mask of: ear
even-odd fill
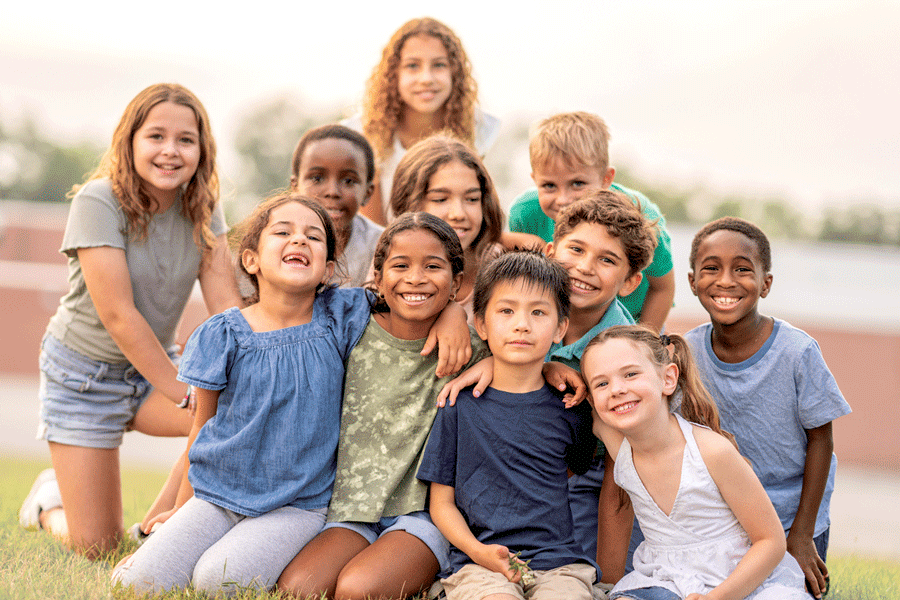
[[[553,258],[554,254],[554,247],[553,242],[548,242],[543,251],[544,255],[550,258]]]
[[[474,327],[476,332],[483,341],[487,342],[487,330],[485,320],[485,318],[481,316],[476,314],[474,317]]]
[[[253,275],[259,272],[258,255],[254,250],[249,249],[245,249],[241,256],[241,261],[244,268],[249,274]]]
[[[616,170],[614,169],[616,168],[609,166],[606,171],[602,178],[602,182],[601,186],[604,190],[609,188],[609,187],[613,182]]]
[[[533,170],[532,171],[530,174],[530,177],[535,184],[536,185],[537,183],[535,178],[535,174]]]
[[[331,279],[334,274],[335,266],[335,261],[326,261],[325,274],[321,283],[326,285]]]
[[[560,343],[564,338],[568,328],[569,322],[569,318],[563,318],[558,324],[556,334],[554,335],[553,342],[556,343]]]
[[[674,393],[678,383],[678,376],[679,372],[676,363],[670,363],[663,368],[663,392],[666,396],[670,396]]]
[[[697,294],[694,278],[694,271],[690,270],[687,274],[689,286],[692,292],[695,297]]]
[[[461,287],[463,279],[463,273],[459,273],[454,277],[451,289],[452,294],[451,295],[452,298],[455,299]]]
[[[299,179],[297,175],[292,175],[290,178],[290,191],[295,192],[299,192],[298,187]]]
[[[359,206],[362,207],[366,205],[370,200],[375,189],[375,181],[373,180],[368,186],[363,200]]]
[[[768,294],[771,288],[773,277],[772,273],[767,273],[764,279],[763,286],[760,295],[761,298],[765,298]]]
[[[625,281],[619,291],[617,295],[624,297],[634,292],[638,287],[643,279],[643,275],[640,271],[629,276]]]

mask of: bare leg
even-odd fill
[[[403,598],[417,593],[429,587],[433,582],[439,569],[439,562],[427,545],[418,538],[404,531],[390,531],[381,536],[377,541],[357,554],[340,572],[334,596],[339,600],[359,600],[387,598]]]
[[[50,511],[42,517],[42,523],[51,534],[63,540],[71,549],[93,560],[102,553],[116,548],[123,532],[123,516],[118,448],[110,449],[88,448],[49,442],[50,452],[64,506],[64,519],[60,519],[59,511]]]
[[[179,408],[168,398],[158,391],[152,391],[139,409],[132,423],[132,429],[148,435],[160,437],[170,437],[189,436],[193,422],[193,418],[188,410]]]
[[[358,554],[369,547],[367,540],[357,533],[348,529],[338,527],[324,530],[306,545],[288,565],[282,573],[276,586],[279,590],[299,598],[318,597],[324,592],[329,599],[334,597],[338,577],[344,567]]]

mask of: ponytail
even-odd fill
[[[690,349],[686,341],[681,335],[673,334],[657,335],[655,331],[641,325],[624,325],[610,327],[599,334],[588,344],[583,355],[587,354],[587,349],[611,339],[619,338],[628,340],[637,345],[642,345],[647,348],[650,359],[657,365],[662,367],[674,362],[678,369],[678,387],[682,393],[680,412],[686,420],[704,426],[725,437],[737,448],[737,444],[732,434],[722,430],[716,404],[702,382]],[[671,407],[673,394],[667,399]],[[673,347],[671,355],[668,349],[669,344]]]

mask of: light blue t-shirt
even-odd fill
[[[773,331],[760,350],[748,359],[739,363],[724,363],[714,354],[711,343],[712,323],[703,324],[685,334],[705,384],[717,403],[722,428],[734,435],[742,455],[748,458],[773,503],[785,530],[789,530],[796,515],[802,488],[807,446],[806,430],[821,426],[851,412],[824,360],[817,342],[806,333],[779,319],[774,319]],[[829,507],[835,479],[836,457],[832,455],[828,479],[816,519],[815,536],[822,534],[830,525]]]
[[[190,449],[189,480],[197,497],[242,515],[254,517],[287,505],[308,510],[327,507],[334,482],[345,362],[369,322],[370,304],[364,289],[327,289],[316,296],[311,322],[275,331],[254,332],[238,309],[232,308],[207,320],[192,334],[185,347],[178,379],[200,388],[220,391],[216,414],[204,425]]]
[[[576,342],[564,346],[561,342],[552,344],[545,361],[553,360],[564,364],[580,372],[580,362],[587,344],[602,331],[616,325],[633,325],[635,320],[619,298],[615,298],[599,322]]]

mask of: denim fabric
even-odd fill
[[[45,333],[39,358],[40,374],[39,396],[41,401],[40,417],[37,438],[52,442],[82,447],[109,449],[121,446],[124,431],[152,390],[150,383],[129,363],[113,364],[90,359],[71,349],[51,335]],[[177,362],[178,357],[174,347],[169,350],[169,357]]]
[[[186,346],[178,379],[202,389],[220,390],[216,415],[203,426],[190,450],[189,479],[197,497],[245,516],[257,516],[285,505],[305,509],[327,508],[334,481],[345,360],[369,321],[369,303],[364,289],[327,289],[316,297],[311,322],[275,331],[254,332],[238,309],[230,309],[209,319],[194,332]]]
[[[404,531],[414,536],[426,544],[435,556],[439,563],[441,573],[448,571],[450,565],[449,560],[449,543],[433,523],[427,511],[418,511],[405,515],[390,517],[385,517],[374,523],[354,522],[350,521],[326,523],[324,529],[338,527],[348,529],[359,534],[371,544],[384,534],[393,531]]]
[[[611,593],[609,596],[610,600],[621,598],[623,599],[646,600],[681,600],[678,595],[665,588],[653,586],[655,587],[640,588]]]

